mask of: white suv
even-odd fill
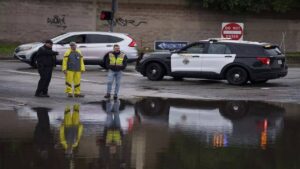
[[[137,45],[135,40],[131,38],[128,34],[121,33],[103,32],[69,32],[56,37],[52,39],[53,43],[53,50],[60,52],[57,58],[57,64],[61,64],[65,51],[70,47],[69,43],[73,41],[77,43],[77,47],[81,50],[84,56],[85,64],[94,65],[99,65],[104,67],[104,56],[107,52],[112,51],[114,44],[119,44],[122,51],[126,54],[128,58],[128,62],[133,62],[137,60],[138,56],[138,52],[136,47]],[[38,42],[33,43],[23,44],[16,48],[14,53],[14,57],[24,62],[29,64],[33,67],[36,67],[36,54],[38,50],[44,43]]]

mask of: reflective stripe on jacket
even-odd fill
[[[109,53],[109,61],[111,62],[109,62],[111,66],[116,66],[114,65],[118,66],[122,66],[123,65],[124,57],[125,59],[125,54],[121,53],[117,58],[113,53]]]
[[[127,56],[123,53],[122,52],[118,53],[110,52],[108,53],[104,56],[105,60],[105,67],[106,65],[107,69],[109,69],[113,71],[121,71],[125,69],[127,65]]]

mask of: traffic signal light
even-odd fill
[[[110,11],[102,11],[100,15],[100,20],[112,20],[112,12]]]

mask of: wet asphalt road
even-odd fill
[[[134,71],[134,67],[130,65],[124,74],[120,101],[103,100],[106,87],[106,71],[96,66],[87,66],[87,72],[83,74],[82,91],[86,94],[86,98],[67,98],[64,92],[64,78],[59,66],[55,69],[49,92],[52,98],[37,98],[33,96],[39,77],[36,70],[30,68],[26,64],[14,61],[0,61],[0,155],[1,159],[0,168],[16,169],[20,168],[55,169],[72,168],[88,169],[105,168],[146,168],[151,169],[176,168],[197,169],[201,168],[216,169],[221,168],[268,169],[272,168],[285,169],[296,169],[300,168],[299,157],[300,149],[299,145],[300,99],[300,68],[291,68],[289,74],[286,78],[274,80],[262,85],[231,86],[224,81],[214,81],[198,79],[185,79],[181,81],[175,81],[169,78],[159,82],[149,81]]]
[[[182,81],[176,81],[169,77],[165,77],[163,81],[156,82],[147,80],[134,70],[134,66],[129,66],[124,75],[122,81],[121,98],[130,98],[150,96],[154,97],[177,98],[205,99],[216,100],[255,100],[281,102],[288,102],[299,103],[300,99],[300,68],[296,67],[290,68],[287,77],[270,81],[266,84],[256,85],[234,86],[228,85],[226,81],[216,81],[201,79],[185,79]],[[60,65],[55,69],[49,90],[51,97],[42,99],[33,97],[34,92],[36,88],[39,77],[36,70],[30,68],[27,64],[16,61],[0,61],[0,100],[4,103],[13,103],[35,105],[53,105],[68,102],[86,102],[103,100],[103,96],[106,90],[106,71],[97,66],[87,66],[87,72],[83,73],[82,92],[87,96],[82,99],[70,99],[65,96],[64,91],[64,78],[63,74],[60,70]]]

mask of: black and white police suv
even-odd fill
[[[177,51],[171,52],[156,52],[145,54],[136,66],[136,70],[149,79],[155,81],[160,80],[165,76],[171,76],[176,79],[180,79],[184,77],[193,78],[203,78],[221,80],[226,79],[231,85],[243,85],[249,81],[254,84],[259,83],[264,83],[271,79],[274,79],[286,76],[288,71],[288,67],[286,63],[286,59],[280,50],[278,46],[266,43],[253,42],[247,41],[236,41],[224,39],[209,39],[190,44]]]

